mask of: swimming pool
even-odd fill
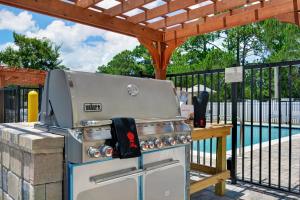
[[[245,147],[246,147],[251,145],[251,125],[245,125],[245,135],[244,133],[245,139],[244,137]],[[260,141],[260,127],[257,125],[253,125],[253,143],[254,145],[259,143]],[[262,142],[266,142],[269,141],[269,127],[267,126],[262,126]],[[278,139],[279,135],[279,130],[278,126],[272,126],[271,129],[271,140],[275,140]],[[281,138],[289,136],[289,128],[287,127],[281,127]],[[227,137],[227,147],[226,145],[227,150],[231,150],[231,135]],[[240,145],[240,127],[238,124],[237,130],[238,136],[237,146],[239,149]],[[215,153],[216,151],[216,139],[212,139],[212,152]],[[206,140],[205,150],[206,152],[210,152],[210,141]],[[300,134],[300,128],[292,128],[292,135],[299,134]],[[202,140],[203,141],[199,141],[200,145],[200,151],[202,151],[203,153],[204,147],[204,141]],[[194,150],[197,150],[197,142],[194,142],[193,147]]]

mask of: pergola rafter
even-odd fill
[[[92,6],[102,1],[103,0],[76,0],[76,5],[81,7],[83,8],[87,8]]]
[[[275,18],[284,22],[293,23],[299,25],[300,17],[300,0],[165,0],[158,2],[158,0],[46,0],[0,0],[0,3],[7,5],[25,9],[84,24],[135,37],[148,49],[153,59],[156,74],[156,78],[164,79],[166,75],[166,69],[173,51],[189,37],[238,26],[260,21],[270,18]],[[108,8],[102,7],[102,2],[107,3],[107,2],[114,4]]]
[[[156,1],[154,0],[129,0],[125,1],[119,1],[122,2],[118,5],[104,11],[105,14],[107,14],[111,16],[115,16],[120,15],[134,9],[141,7],[146,4],[149,3]]]

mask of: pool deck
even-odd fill
[[[192,194],[191,200],[245,200],[299,200],[300,198],[300,197],[293,194],[282,192],[280,192],[276,190],[271,190],[271,189],[252,185],[238,182],[238,184],[236,185],[231,185],[229,182],[227,185],[227,189],[225,195],[226,196],[221,197],[214,194],[214,190],[213,187],[211,187],[205,190],[199,192],[193,195]]]
[[[219,199],[257,199],[261,200],[270,199],[300,199],[300,195],[294,198],[286,198],[286,194],[284,194],[284,198],[275,195],[267,195],[264,193],[257,192],[256,189],[266,191],[259,186],[247,185],[240,185],[236,186],[228,185],[228,191],[225,197],[222,198],[213,196],[213,192],[211,190],[205,190],[195,195],[195,197],[191,200],[202,199],[212,199],[210,200]],[[291,191],[300,193],[300,135],[292,135],[291,179]],[[281,181],[281,187],[288,189],[289,184],[288,180],[289,172],[289,137],[284,137],[281,142]],[[275,187],[278,186],[279,176],[278,164],[279,156],[279,140],[273,140],[271,144],[271,185]],[[265,185],[269,185],[269,147],[268,142],[262,144],[261,182]],[[253,171],[252,176],[254,182],[258,183],[259,179],[259,157],[260,151],[259,144],[253,145]],[[251,176],[251,147],[245,148],[244,163],[244,176],[245,180],[249,181]],[[242,157],[238,155],[237,162],[237,175],[241,180],[242,176]],[[206,155],[206,165],[209,165],[210,161],[209,152]],[[200,158],[200,163],[203,164],[203,154],[201,151]],[[213,153],[212,166],[215,166],[215,156]],[[194,152],[194,161],[197,161],[197,156]],[[230,157],[231,151],[227,151],[227,156]],[[241,194],[240,198],[236,196]],[[240,194],[233,195],[236,193],[242,193]],[[251,191],[254,187],[255,191]],[[269,187],[267,191],[270,191]]]
[[[300,139],[300,135],[293,135],[292,138],[291,176],[291,190],[300,192]],[[288,188],[289,184],[288,182],[289,172],[289,142],[286,137],[282,139],[281,146],[281,169],[280,174],[281,186]],[[271,184],[278,185],[279,179],[279,141],[275,139],[271,146]],[[269,149],[268,145],[263,145],[262,151],[261,176],[261,180],[263,184],[269,184]],[[253,180],[258,182],[259,178],[259,164],[259,152],[260,154],[259,148],[254,148],[253,153],[253,163],[252,167],[253,175]],[[250,180],[251,174],[251,150],[246,150],[244,158],[244,176],[246,180]],[[237,173],[238,177],[242,177],[242,157],[238,157],[237,162]]]

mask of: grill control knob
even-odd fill
[[[172,137],[168,137],[167,140],[167,144],[171,146],[177,145],[176,144],[176,140]]]
[[[140,147],[142,151],[147,151],[148,150],[148,146],[147,142],[143,141],[140,142]]]
[[[192,142],[192,138],[189,134],[187,137],[186,135],[186,138],[188,142]]]
[[[155,145],[153,141],[148,141],[148,148],[150,149],[154,149],[155,147]]]
[[[188,142],[188,140],[186,136],[183,135],[178,137],[179,142],[183,144],[187,144]]]
[[[113,154],[113,148],[109,146],[105,145],[104,145],[100,147],[99,150],[101,155],[105,157],[111,157]]]
[[[89,147],[88,151],[88,155],[92,158],[99,158],[101,154],[100,155],[100,151],[96,148],[92,147]]]
[[[154,143],[157,148],[163,148],[164,145],[162,141],[160,140],[162,139],[156,139],[155,138]]]

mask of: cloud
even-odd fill
[[[132,49],[138,45],[138,41],[134,38],[91,27],[85,25],[77,24],[68,25],[63,21],[59,20],[55,20],[44,29],[32,32],[27,32],[26,35],[30,37],[43,38],[48,38],[56,44],[61,46],[61,56],[64,64],[68,67],[75,70],[86,71],[90,71],[95,72],[98,66],[105,64],[111,60],[113,56],[119,53],[124,50],[128,49]],[[97,38],[89,42],[88,40],[92,38]]]
[[[35,22],[32,18],[32,15],[25,11],[18,13],[20,14],[15,14],[12,12],[3,9],[1,10],[0,11],[0,30],[7,30],[19,32],[22,32],[36,28],[35,27]]]
[[[0,47],[0,51],[1,51],[7,48],[8,47],[12,47],[13,49],[17,49],[18,48],[15,44],[11,42],[6,42],[8,43],[1,44]]]
[[[9,11],[2,11],[6,16],[10,16],[10,26],[6,25],[0,21],[0,28],[4,29],[17,31],[18,26],[21,22],[20,16],[24,18],[24,25],[18,29],[19,32],[29,37],[41,38],[47,38],[57,45],[61,46],[60,54],[64,65],[73,70],[96,72],[97,67],[107,63],[117,54],[126,49],[132,50],[140,43],[134,38],[111,32],[75,23],[68,23],[62,20],[54,20],[44,28],[42,29],[36,26],[39,22],[33,20],[31,15],[27,12],[22,12],[17,15]],[[0,19],[4,18],[2,15]]]

